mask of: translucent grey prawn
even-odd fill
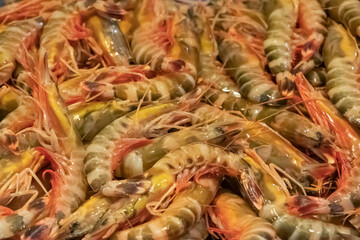
[[[182,96],[186,93],[189,92],[195,88],[197,82],[197,78],[193,75],[189,73],[185,72],[175,72],[171,73],[167,73],[158,76],[148,81],[143,81],[127,83],[120,84],[116,85],[114,89],[115,93],[115,97],[122,100],[137,101],[142,99],[145,101],[168,100],[174,99]]]
[[[301,70],[304,74],[322,62],[319,52],[324,40],[327,33],[327,17],[325,12],[322,8],[320,3],[316,0],[303,0],[298,2],[298,15],[297,24],[298,26],[295,30],[293,34],[293,48],[292,52],[293,56],[293,74]]]
[[[264,4],[264,12],[268,26],[266,39],[264,42],[266,56],[268,60],[268,64],[272,74],[276,75],[276,81],[282,94],[285,96],[291,96],[295,88],[294,78],[290,72],[292,68],[292,50],[291,48],[293,31],[296,25],[298,11],[297,1],[293,0],[267,0]]]
[[[358,80],[360,76],[358,72],[359,66],[358,67],[359,57],[358,58],[359,51],[355,39],[340,25],[333,22],[329,28],[329,34],[325,41],[323,48],[323,54],[325,63],[327,70],[327,74],[326,85],[329,97],[331,101],[342,114],[352,123],[359,127],[360,127],[360,93]]]
[[[240,111],[249,121],[260,121],[265,123],[285,138],[296,145],[308,148],[318,148],[323,144],[331,141],[331,135],[319,126],[310,121],[309,119],[287,110],[286,109],[257,105],[244,99],[233,97],[227,94],[214,89],[208,89],[205,94],[204,97],[207,102],[223,109],[230,111]]]
[[[65,75],[69,72],[68,66],[64,63],[71,64],[75,64],[72,67],[76,69],[77,65],[73,61],[74,57],[74,50],[69,41],[75,41],[89,37],[92,32],[81,24],[82,19],[74,6],[67,4],[64,6],[52,12],[52,13],[44,27],[40,40],[40,46],[46,49],[47,60],[46,60],[53,78],[60,83],[65,79]]]
[[[115,100],[105,102],[91,102],[78,106],[70,107],[70,112],[73,118],[73,121],[77,128],[83,140],[87,141],[91,141],[105,126],[109,124],[116,119],[136,109],[137,105],[127,101]]]
[[[276,101],[282,97],[276,85],[271,81],[270,76],[265,73],[263,66],[257,55],[251,52],[246,44],[240,40],[228,34],[218,37],[219,51],[219,55],[227,70],[232,77],[236,82],[239,88],[241,96],[255,102],[261,103],[263,102],[272,105],[283,105],[286,101],[282,100]]]
[[[196,74],[197,67],[198,63],[199,47],[197,38],[187,19],[182,16],[179,10],[175,11],[176,8],[169,2],[164,2],[157,0],[147,0],[142,2],[136,12],[137,19],[139,26],[134,32],[131,43],[132,52],[136,63],[141,64],[150,64],[152,70],[163,70],[171,72],[181,70]]]

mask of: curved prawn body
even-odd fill
[[[360,4],[358,1],[354,0],[324,0],[320,1],[322,2],[324,9],[326,9],[330,17],[336,21],[341,23],[345,25],[351,32],[354,36],[360,36]]]
[[[295,30],[293,42],[294,46],[293,57],[294,72],[301,71],[304,73],[308,72],[310,69],[314,68],[318,61],[316,61],[317,56],[315,56],[318,52],[324,40],[327,33],[327,17],[319,2],[315,0],[307,0],[303,1],[299,1],[298,6],[298,28]]]
[[[147,134],[145,128],[149,122],[154,120],[160,116],[175,110],[181,110],[177,103],[165,103],[142,108],[138,111],[132,112],[122,117],[117,119],[108,125],[97,135],[95,137],[86,149],[85,166],[85,170],[88,182],[94,191],[99,191],[104,184],[112,180],[113,176],[113,171],[126,153],[135,147],[150,143],[150,140],[143,137]]]
[[[236,84],[229,76],[225,74],[221,63],[214,58],[214,56],[206,54],[201,53],[200,56],[200,68],[199,75],[202,79],[204,82],[212,84],[216,88],[226,93],[228,93],[235,97],[240,97],[241,95],[237,85]]]
[[[198,129],[185,129],[175,132],[153,139],[151,143],[141,147],[131,152],[127,155],[119,166],[119,176],[127,178],[136,176],[151,168],[156,162],[168,153],[188,144],[198,142],[206,142],[218,145],[224,145],[228,143],[228,138],[226,131],[227,126],[221,124],[214,124]]]
[[[360,91],[358,88],[358,80],[360,76],[358,72],[358,61],[359,63],[358,55],[359,53],[355,39],[339,24],[333,23],[329,28],[329,34],[325,41],[323,49],[323,53],[325,64],[327,68],[327,80],[326,85],[329,97],[331,101],[342,114],[352,123],[359,127],[360,127]]]
[[[298,10],[298,3],[294,0],[276,0],[274,1],[266,1],[264,7],[264,13],[266,17],[268,25],[267,36],[264,45],[266,55],[271,73],[276,75],[276,81],[283,96],[292,96],[295,87],[294,78],[290,72],[292,69],[292,39],[293,31],[296,25]]]
[[[294,147],[285,139],[262,123],[249,121],[226,112],[214,107],[207,105],[201,105],[193,112],[197,118],[194,122],[198,123],[203,121],[237,123],[234,127],[239,131],[239,134],[235,136],[237,140],[245,141],[249,146],[252,149],[256,150],[257,152],[266,163],[284,171],[297,182],[299,186],[309,186],[309,181],[312,177],[313,180],[320,180],[334,171],[335,169],[331,166],[325,163],[320,163],[304,154]]]
[[[115,86],[124,83],[142,81],[148,80],[148,78],[154,77],[155,73],[151,71],[146,67],[142,66],[136,66],[132,67],[128,66],[113,66],[109,67],[94,70],[92,69],[80,71],[79,75],[64,82],[59,85],[60,93],[67,105],[92,101],[113,100],[116,95]]]
[[[169,239],[173,239],[178,237],[185,233],[200,220],[206,209],[204,206],[210,204],[217,191],[219,182],[216,177],[202,177],[195,183],[193,183],[178,194],[169,206],[160,216],[141,225],[129,229],[114,233],[109,239],[133,239],[134,237],[138,239],[161,239],[165,240]]]
[[[284,109],[257,105],[244,99],[233,97],[227,94],[214,89],[208,89],[204,96],[207,102],[228,111],[240,111],[249,121],[260,121],[266,124],[288,140],[296,145],[311,149],[314,148],[319,148],[326,140],[330,141],[330,134],[319,126],[310,121],[309,119]]]
[[[172,72],[181,70],[196,75],[196,72],[199,59],[199,50],[198,39],[189,24],[188,20],[175,11],[173,5],[168,3],[163,3],[157,0],[144,0],[140,7],[139,13],[137,17],[140,26],[134,32],[131,43],[131,46],[135,62],[139,64],[150,64],[152,70],[163,70],[168,72]]]
[[[45,56],[45,49],[41,48],[39,54],[38,67],[37,65],[38,72],[33,74],[32,82],[29,82],[32,89],[34,97],[39,103],[45,119],[52,119],[47,123],[42,123],[40,126],[45,133],[51,132],[55,135],[55,139],[50,138],[53,144],[50,147],[42,142],[44,147],[35,148],[51,163],[52,170],[46,171],[52,175],[51,181],[52,189],[49,196],[49,201],[46,207],[49,212],[34,225],[29,228],[25,233],[25,239],[38,238],[43,238],[49,235],[52,231],[58,227],[58,221],[66,217],[76,210],[85,199],[87,185],[85,176],[83,163],[85,152],[80,138],[71,120],[66,113],[67,111],[58,93],[55,83],[51,80],[49,70],[44,64]]]
[[[130,227],[131,225],[141,223],[145,221],[149,218],[149,214],[147,210],[147,205],[155,201],[159,201],[166,192],[174,185],[175,181],[171,173],[167,173],[158,173],[145,179],[141,178],[140,179],[136,178],[113,182],[118,186],[117,188],[121,194],[121,198],[114,202],[96,223],[93,231],[86,235],[84,239],[100,239],[109,237],[118,228]]]
[[[90,102],[83,105],[71,107],[70,112],[73,118],[73,121],[77,128],[83,140],[87,141],[91,141],[102,129],[116,119],[136,109],[137,104],[133,104],[126,101],[113,100],[106,102]]]
[[[105,238],[113,233],[114,230],[130,221],[130,223],[136,222],[136,223],[145,221],[148,215],[145,210],[147,204],[153,201],[158,201],[170,188],[175,186],[177,189],[198,173],[205,172],[210,168],[221,169],[235,175],[239,175],[241,170],[248,167],[243,160],[244,155],[225,152],[222,148],[200,143],[194,143],[179,148],[169,153],[164,157],[155,163],[156,164],[142,175],[137,177],[125,180],[108,182],[103,188],[102,193],[107,196],[129,196],[121,199],[116,203],[114,203],[104,215],[99,223],[99,227],[95,232],[90,234],[86,239],[96,239],[100,236]],[[139,193],[140,189],[143,193],[139,196],[134,196],[135,191]]]
[[[19,106],[20,98],[20,96],[14,88],[3,85],[0,89],[0,121],[2,121],[6,115],[13,111],[14,110]]]
[[[234,194],[224,192],[217,195],[213,202],[214,207],[209,209],[210,216],[219,229],[219,231],[224,232],[225,237],[228,239],[245,239],[243,240],[254,239],[262,240],[269,239],[278,239],[276,232],[274,228],[270,223],[263,219],[257,216],[246,202],[238,196]]]
[[[88,19],[86,24],[89,29],[93,31],[93,36],[103,51],[103,56],[107,65],[112,66],[121,66],[128,65],[132,58],[131,53],[128,42],[121,30],[118,24],[117,20],[94,15]]]
[[[19,138],[17,135],[20,131],[25,129],[34,125],[38,118],[37,110],[35,106],[35,102],[30,97],[26,96],[21,96],[20,99],[19,106],[14,110],[7,115],[0,123],[0,146],[14,153],[18,153],[19,149]]]
[[[64,79],[69,70],[66,64],[73,65],[72,67],[77,68],[76,62],[74,62],[74,50],[68,41],[76,41],[91,36],[91,31],[85,28],[82,24],[80,15],[76,12],[74,14],[72,7],[68,6],[68,8],[64,7],[53,12],[44,27],[40,40],[40,46],[46,49],[47,61],[53,79],[57,82],[61,83]]]
[[[226,75],[221,63],[216,59],[217,53],[218,54],[216,41],[213,36],[211,26],[206,15],[206,9],[199,6],[191,9],[189,16],[192,20],[195,26],[196,31],[200,36],[199,75],[202,79],[204,81],[213,85],[224,92],[231,94],[234,96],[239,97],[241,96],[238,88],[235,82],[227,75]]]
[[[166,16],[166,10],[163,2],[156,0],[143,0],[135,11],[136,19],[139,27],[134,31],[131,43],[132,54],[136,63],[141,64],[150,64],[152,70],[161,69],[161,64],[164,58],[173,45],[173,38],[172,34],[173,20],[171,17]]]
[[[166,73],[158,76],[154,78],[149,81],[143,81],[120,84],[115,86],[115,97],[122,100],[127,100],[136,102],[142,99],[145,101],[151,101],[162,100],[164,101],[178,98],[189,92],[195,88],[197,81],[197,77],[190,73],[184,72],[175,72],[171,73]]]
[[[61,228],[51,237],[59,239],[70,239],[79,237],[83,236],[93,230],[97,223],[115,200],[111,198],[104,196],[100,194],[96,194],[89,199],[74,212],[66,218],[60,221]]]
[[[258,186],[261,193],[259,197],[252,200],[253,205],[257,206],[259,201],[261,202],[259,208],[259,216],[273,224],[277,234],[282,239],[293,239],[297,240],[314,239],[341,239],[345,237],[360,236],[357,232],[350,228],[345,227],[309,218],[301,218],[287,213],[285,207],[286,206],[285,202],[289,195],[286,185],[283,180],[276,172],[271,169],[260,159],[252,153],[246,151],[250,157],[245,159],[250,166],[255,178],[253,184]],[[248,193],[253,196],[257,196],[258,191]]]
[[[43,24],[42,19],[38,17],[39,18],[34,18],[25,20],[17,21],[9,24],[7,28],[0,33],[0,56],[1,60],[0,69],[0,83],[1,85],[7,82],[11,77],[11,75],[14,70],[16,66],[16,60],[19,59],[19,62],[23,62],[22,58],[25,50],[30,47],[34,43],[37,36]]]
[[[236,82],[239,88],[239,91],[242,97],[258,103],[267,103],[270,105],[280,105],[285,103],[285,101],[276,101],[282,97],[280,92],[278,91],[278,87],[271,81],[270,77],[265,72],[261,61],[256,54],[252,52],[247,46],[239,37],[228,34],[219,39],[219,54],[229,73]]]

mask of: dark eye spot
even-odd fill
[[[37,198],[39,199],[36,199],[30,203],[28,209],[29,207],[29,210],[33,209],[38,210],[43,209],[45,207],[45,203],[44,203],[42,198]]]
[[[173,169],[171,170],[175,169],[175,167],[169,163],[167,163],[167,167],[168,165],[169,169]]]

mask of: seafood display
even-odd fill
[[[360,239],[360,0],[62,0],[0,0],[0,239],[49,240],[83,239],[88,240],[226,240],[321,240]]]

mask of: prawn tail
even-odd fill
[[[287,212],[294,215],[301,216],[311,215],[318,214],[328,214],[331,212],[330,203],[327,199],[322,198],[318,197],[314,197],[302,195],[295,195],[297,196],[292,196],[288,199],[286,204],[287,206]]]
[[[292,97],[294,93],[295,87],[295,76],[290,73],[291,72],[285,71],[287,72],[282,72],[277,74],[276,77],[276,81],[280,91],[281,91],[281,94],[286,97]]]
[[[128,139],[124,139],[123,138],[124,142],[120,144],[120,146],[116,148],[114,154],[113,154],[111,170],[113,171],[115,169],[119,166],[121,160],[130,152],[138,148],[146,145],[151,143],[153,141],[152,140],[144,138],[132,138],[134,139],[126,138]]]

